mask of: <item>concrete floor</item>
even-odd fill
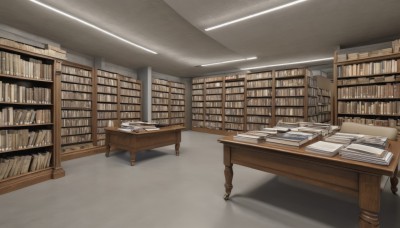
[[[188,131],[182,134],[181,156],[175,157],[173,146],[165,147],[138,155],[136,166],[130,167],[128,153],[112,153],[108,159],[102,154],[69,161],[61,163],[67,173],[64,178],[48,181],[0,196],[0,228],[53,228],[57,227],[86,228],[94,227],[115,228],[135,227],[152,228],[247,228],[270,227],[276,228],[291,227],[309,228],[338,227],[342,228],[358,227],[358,215],[359,211],[356,199],[351,198],[275,176],[271,174],[234,165],[233,191],[231,201],[223,201],[224,181],[222,158],[222,145],[216,141],[220,136]],[[400,199],[389,192],[389,183],[382,194],[381,227],[393,228],[400,227]]]

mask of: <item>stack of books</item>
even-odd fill
[[[156,124],[147,122],[136,121],[134,122],[128,122],[122,123],[120,128],[119,129],[119,130],[131,132],[150,131],[160,130],[160,128],[156,127]]]
[[[376,164],[381,165],[389,165],[393,155],[392,153],[386,150],[374,147],[353,143],[341,149],[339,152],[342,158],[358,161]]]
[[[270,134],[264,131],[249,131],[249,132],[238,134],[232,138],[236,139],[235,140],[246,142],[257,143],[265,142],[266,137],[270,136],[268,135]]]
[[[324,141],[336,143],[343,144],[349,144],[360,138],[364,137],[364,135],[357,134],[343,133],[338,132],[333,135],[324,138]]]
[[[365,145],[374,147],[382,149],[385,149],[388,144],[388,139],[387,137],[379,136],[373,136],[365,135],[365,136],[356,140],[355,143]]]
[[[275,135],[271,135],[265,139],[268,142],[275,143],[292,146],[296,146],[299,147],[304,144],[318,136],[317,134],[308,133],[302,132],[288,132],[284,133],[278,133]]]
[[[318,141],[318,142],[311,144],[306,147],[305,148],[306,151],[309,152],[321,155],[326,156],[332,157],[338,154],[339,150],[345,146],[342,144],[327,142],[322,141]]]

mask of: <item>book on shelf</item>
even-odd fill
[[[311,144],[305,147],[305,150],[308,152],[331,157],[336,155],[337,153],[338,155],[339,150],[345,146],[342,144],[335,143],[322,141],[318,141],[318,142]]]

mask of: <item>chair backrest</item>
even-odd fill
[[[398,132],[396,128],[378,126],[374,126],[355,123],[349,122],[344,122],[341,127],[341,128],[340,132],[347,133],[363,134],[368,135],[378,136],[382,136],[386,137],[391,140],[397,140],[397,136]]]

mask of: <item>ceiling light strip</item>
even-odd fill
[[[64,12],[46,4],[40,2],[36,0],[29,0],[32,2],[43,7],[62,15],[79,22],[85,25],[104,33],[119,40],[129,44],[136,47],[153,54],[158,54],[158,53],[154,51],[137,44],[134,43],[121,37],[99,27],[88,22],[78,18],[74,16]]]
[[[276,11],[287,7],[292,6],[306,1],[308,0],[299,0],[279,6],[273,8],[257,13],[247,16],[234,20],[223,23],[212,27],[206,28],[205,31],[209,31],[223,27],[229,25],[246,20],[262,15]]]
[[[329,58],[325,58],[309,60],[294,62],[285,63],[279,64],[269,65],[253,67],[241,68],[241,70],[249,70],[265,68],[274,67],[282,66],[293,65],[308,63],[319,62],[324,61],[328,61],[333,60],[333,57],[327,57]]]
[[[247,61],[257,59],[257,57],[250,57],[248,58],[238,59],[226,61],[213,63],[207,64],[200,65],[203,67],[217,65],[229,63],[244,61]]]

